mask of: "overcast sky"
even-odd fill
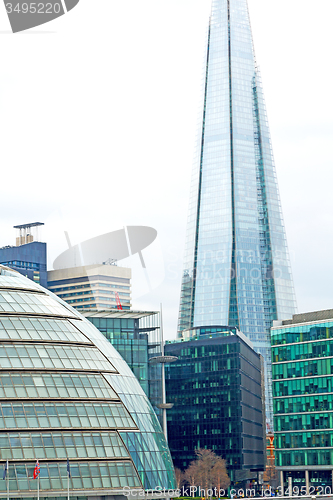
[[[202,72],[205,33],[210,7],[210,0],[128,0],[124,2],[109,0],[81,0],[78,6],[66,15],[48,24],[25,33],[11,34],[4,6],[0,6],[0,49],[1,213],[0,245],[13,244],[15,235],[12,225],[39,220],[46,223],[42,238],[48,242],[50,267],[55,257],[66,248],[65,229],[73,243],[129,225],[152,225],[158,232],[158,239],[145,254],[148,276],[133,279],[134,308],[157,309],[162,301],[166,336],[172,339],[176,331],[185,227]],[[332,32],[333,4],[330,0],[249,0],[249,7],[256,54],[261,70],[294,278],[299,312],[333,307],[333,246],[332,75]],[[143,280],[149,280],[153,290],[146,295]],[[137,269],[138,261],[135,255],[126,263]]]

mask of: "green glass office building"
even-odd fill
[[[333,309],[310,313],[294,315],[291,320],[276,322],[271,330],[272,338],[272,362],[274,425],[275,434],[276,466],[280,473],[280,482],[286,487],[290,476],[294,486],[311,488],[310,494],[314,492],[313,488],[332,488],[333,454]]]

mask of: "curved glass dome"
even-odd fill
[[[0,265],[0,461],[9,463],[8,476],[11,497],[32,496],[37,488],[37,481],[32,478],[36,460],[40,461],[40,498],[67,495],[67,458],[70,465],[70,483],[71,497],[85,498],[121,494],[123,487],[154,489],[160,487],[168,489],[175,487],[174,473],[171,458],[164,436],[152,407],[134,375],[117,351],[90,322],[52,293],[12,270]],[[0,492],[6,491],[6,481],[0,481]]]

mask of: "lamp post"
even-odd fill
[[[162,410],[163,426],[163,430],[165,437],[167,443],[167,419],[166,410],[173,408],[173,403],[167,403],[166,400],[165,377],[165,363],[171,363],[177,360],[179,358],[176,356],[171,356],[165,355],[164,350],[163,328],[162,311],[162,304],[160,311],[161,319],[161,355],[150,358],[149,363],[157,363],[162,364],[162,404],[158,404],[157,407]]]

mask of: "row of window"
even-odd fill
[[[81,428],[134,428],[136,427],[126,408],[120,403],[70,403],[36,402],[32,403],[4,403],[0,404],[0,427],[4,429],[27,428]]]
[[[58,341],[69,342],[92,343],[83,335],[69,322],[65,320],[61,320],[50,318],[48,319],[35,317],[25,318],[15,318],[9,317],[0,319],[0,339],[25,340],[39,340]]]
[[[311,414],[307,413],[303,414],[286,415],[284,416],[280,415],[274,417],[274,428],[276,432],[281,431],[301,430],[320,429],[326,429],[333,428],[333,413],[315,413]]]
[[[273,379],[286,379],[300,377],[309,377],[318,375],[322,375],[333,374],[333,357],[329,358],[321,359],[314,361],[308,361],[290,362],[278,364],[272,364],[272,375]]]
[[[300,395],[320,393],[329,393],[333,392],[333,376],[323,377],[316,377],[309,377],[305,379],[300,378],[296,380],[273,381],[273,396],[276,397],[296,395]]]
[[[53,433],[37,433],[33,434],[27,433],[10,434],[0,433],[1,458],[11,460],[24,459],[28,460],[36,457],[40,460],[44,459],[85,458],[130,458],[119,436],[116,432],[87,433],[77,432],[57,432]]]
[[[52,288],[52,292],[55,293],[60,296],[59,293],[60,292],[71,290],[79,290],[85,288],[103,287],[121,289],[129,290],[131,286],[117,285],[112,285],[104,283],[88,283],[90,284],[85,284],[74,286],[58,287],[54,288],[50,287],[51,290]]]
[[[70,310],[46,294],[26,292],[0,291],[0,311],[4,312],[29,313],[34,313],[67,316],[73,316]]]
[[[329,451],[324,450],[312,451],[313,450],[306,451],[302,451],[296,450],[292,452],[288,451],[284,451],[276,450],[276,464],[278,467],[285,466],[295,466],[318,465],[325,465],[327,466],[333,464],[333,450]]]
[[[236,343],[217,345],[209,346],[209,345],[197,347],[193,348],[194,347],[188,347],[180,350],[180,354],[182,358],[195,358],[207,355],[228,355],[232,353],[239,353],[240,349],[239,343],[235,342]],[[220,337],[224,336],[223,334],[219,334],[214,336]],[[198,335],[204,333],[198,330]],[[194,332],[197,330],[192,330],[188,333]],[[229,336],[227,332],[226,332],[225,336]]]
[[[294,448],[327,447],[333,447],[333,431],[319,432],[315,432],[310,432],[294,433],[279,433],[275,434],[274,442],[276,449]]]
[[[274,411],[275,414],[284,413],[293,413],[310,412],[324,410],[326,411],[333,410],[333,394],[319,396],[307,396],[295,398],[286,398],[276,399],[273,401]]]
[[[18,261],[14,260],[16,261],[12,261],[2,262],[1,264],[8,267],[15,267],[17,268],[39,270],[41,266],[41,264],[33,262],[22,261]]]
[[[104,328],[110,329],[110,331],[121,331],[125,330],[125,331],[129,329],[134,330],[136,327],[139,328],[138,320],[134,319],[118,318],[104,318],[93,317],[89,318],[86,318],[90,321],[99,329]]]
[[[324,322],[319,325],[298,325],[294,327],[291,326],[283,328],[272,329],[272,345],[290,344],[302,342],[307,342],[317,340],[325,339],[329,339],[333,338],[333,324],[332,320],[327,322]]]
[[[69,484],[71,490],[72,489],[120,488],[125,486],[136,487],[141,487],[140,481],[131,462],[91,462],[87,463],[70,463],[70,472],[71,476]],[[40,462],[40,469],[39,486],[42,496],[44,490],[67,490],[67,467],[66,462],[61,464],[57,463],[46,463]],[[25,491],[37,490],[37,481],[33,479],[33,475],[35,463],[28,464],[11,464],[8,471],[9,479],[9,487],[11,492],[16,490]],[[0,481],[0,491],[6,491],[7,486],[5,481]]]
[[[47,374],[31,372],[31,373],[0,373],[0,398],[97,398],[118,399],[118,397],[102,375],[98,374],[48,373]]]
[[[317,358],[322,357],[333,357],[333,338],[329,340],[325,339],[320,341],[296,344],[284,346],[274,347],[272,349],[272,361],[275,362],[296,360],[305,359]]]
[[[13,368],[22,368],[75,369],[90,369],[97,370],[116,371],[112,365],[97,348],[93,347],[90,348],[73,345],[62,346],[42,345],[38,344],[34,345],[24,344],[2,344],[0,347],[0,368],[4,369]]]

